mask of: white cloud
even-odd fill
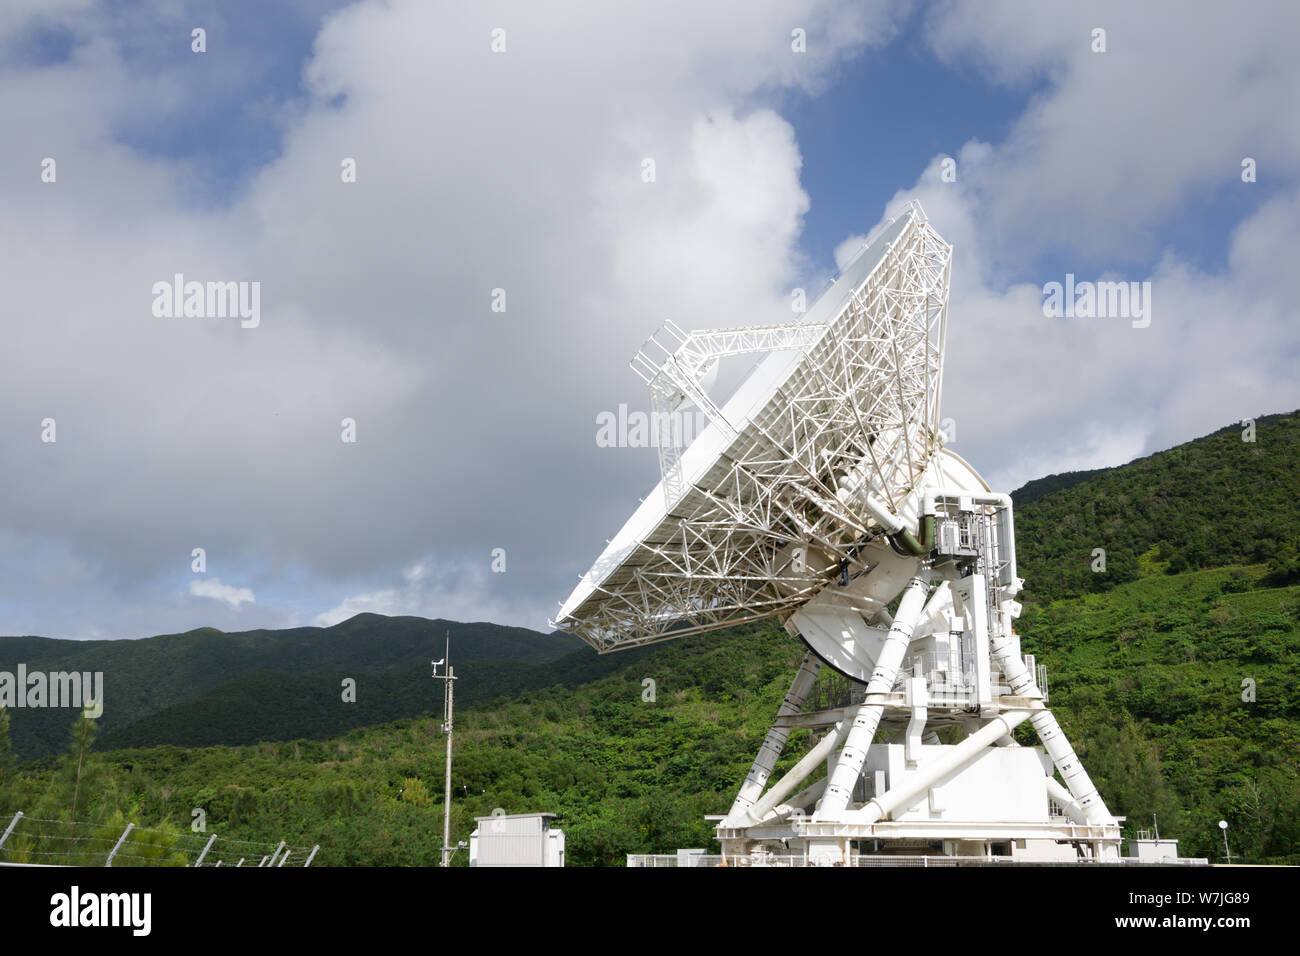
[[[868,238],[867,234],[854,234],[845,239],[835,247],[833,254],[836,268],[841,271],[849,265],[866,244]]]
[[[255,600],[253,591],[248,588],[239,588],[229,585],[222,584],[218,577],[194,580],[188,588],[191,595],[208,598],[224,603],[231,608],[238,609],[245,603],[252,604]]]
[[[817,89],[846,56],[890,39],[897,3],[847,4],[825,0],[556,7],[406,3],[359,2],[324,22],[305,72],[311,95],[299,111],[286,111],[283,147],[227,209],[194,208],[189,164],[146,158],[120,145],[117,133],[211,102],[208,77],[242,69],[237,42],[212,43],[204,59],[169,60],[156,76],[124,52],[163,46],[179,9],[161,3],[121,21],[105,6],[63,20],[82,42],[65,65],[6,71],[0,101],[7,141],[27,146],[0,156],[0,253],[20,280],[6,288],[11,314],[37,317],[7,327],[6,350],[23,358],[0,383],[0,428],[22,436],[48,415],[58,419],[59,443],[10,442],[10,482],[0,520],[13,536],[60,541],[84,563],[106,605],[95,617],[107,631],[129,635],[176,625],[184,606],[163,607],[162,584],[187,568],[193,546],[219,554],[263,595],[313,596],[351,594],[354,606],[398,608],[416,592],[382,585],[386,569],[431,558],[445,575],[444,599],[472,594],[458,614],[540,627],[575,573],[655,471],[653,457],[596,448],[594,411],[645,398],[626,360],[666,316],[692,326],[750,320],[784,304],[807,200],[791,126],[762,104],[781,88]],[[190,279],[261,281],[262,325],[250,331],[218,320],[157,320],[149,312],[151,284],[181,271]],[[15,577],[8,592],[25,595],[35,630],[78,630],[53,589],[37,596]],[[476,592],[475,575],[495,546],[510,549],[512,573]],[[58,158],[58,184],[38,183],[32,153]],[[791,23],[808,30],[809,53],[789,51]],[[489,52],[489,29],[506,25],[508,53]],[[340,183],[342,158],[357,159],[358,183]],[[640,182],[640,161],[656,157],[658,182]],[[356,419],[358,442],[340,442],[340,420]],[[494,288],[507,290],[508,312],[488,310]],[[268,622],[292,616],[266,607]]]
[[[529,600],[520,601],[512,592],[507,572],[493,574],[485,564],[441,560],[429,556],[403,570],[390,585],[349,595],[332,608],[316,616],[313,623],[318,626],[327,627],[366,612],[393,616],[408,615],[466,621],[492,620],[495,624],[519,619],[530,610]],[[500,617],[485,617],[483,608],[496,608]]]
[[[1009,492],[1030,479],[1055,472],[1116,465],[1199,436],[1242,418],[1300,407],[1300,384],[1293,372],[1300,353],[1300,330],[1293,319],[1299,281],[1284,259],[1300,242],[1300,191],[1278,194],[1233,230],[1225,268],[1207,272],[1187,262],[1174,240],[1152,268],[1122,278],[1151,283],[1153,312],[1150,328],[1134,328],[1126,318],[1044,318],[1042,286],[1028,283],[1001,284],[988,263],[997,253],[980,234],[985,197],[968,186],[937,181],[938,157],[909,189],[901,190],[888,207],[889,216],[909,197],[920,198],[932,223],[955,246],[942,412],[955,420],[958,441],[952,446],[998,487]],[[995,161],[987,144],[964,147],[962,166]],[[1103,276],[1100,270],[1077,277],[1091,280]]]
[[[293,619],[271,596],[327,620],[361,609],[540,625],[658,472],[653,453],[596,448],[594,413],[647,400],[625,362],[666,317],[688,328],[777,321],[789,315],[789,287],[806,268],[797,246],[809,203],[798,142],[775,108],[784,89],[820,90],[845,58],[889,42],[909,6],[821,0],[573,6],[357,2],[325,23],[305,70],[309,99],[284,113],[282,148],[226,208],[195,207],[191,165],[147,157],[122,145],[122,133],[209,103],[211,80],[249,65],[232,44],[209,46],[206,77],[186,59],[151,73],[126,52],[165,46],[183,4],[146,4],[121,21],[110,7],[44,7],[83,41],[64,65],[4,68],[0,105],[8,148],[0,153],[0,255],[8,267],[5,377],[0,378],[0,450],[9,480],[0,510],[4,600],[23,630],[84,634],[87,612],[65,601],[70,580],[92,606],[97,628],[118,636],[238,621],[256,588],[264,625]],[[1006,482],[1064,460],[1079,468],[1189,437],[1239,416],[1300,404],[1293,381],[1297,168],[1291,7],[1240,17],[1218,4],[1180,5],[1164,18],[1112,7],[1107,60],[1079,51],[1080,17],[1040,6],[943,6],[927,23],[937,55],[1012,84],[1053,79],[1002,143],[969,142],[958,151],[959,183],[940,185],[933,166],[894,205],[916,193],[956,251],[944,409],[958,418],[958,450]],[[1032,261],[1052,247],[1080,260],[1077,272],[1101,271],[1110,255],[1147,251],[1158,311],[1150,330],[1046,323]],[[1150,239],[1200,190],[1236,176],[1240,155],[1259,155],[1274,198],[1238,230],[1222,272],[1201,272],[1172,244]],[[152,318],[150,286],[174,275],[262,282],[262,325]],[[197,545],[245,581],[197,618],[191,601],[167,601]],[[40,184],[33,158],[57,156],[59,183]],[[505,24],[509,53],[489,53],[489,29]],[[57,445],[36,440],[42,418],[58,419]],[[792,25],[808,30],[808,54],[789,52]],[[509,549],[510,573],[488,571],[494,547]],[[342,158],[357,159],[358,183],[340,183]],[[342,418],[357,420],[358,443],[340,442]],[[489,311],[494,288],[508,294],[507,313]],[[656,160],[657,182],[641,182],[644,158]],[[418,581],[392,569],[425,567]],[[0,31],[19,29],[8,7]]]
[[[1062,251],[1095,266],[1123,257],[1157,254],[1162,228],[1217,189],[1251,189],[1239,179],[1243,157],[1261,160],[1268,182],[1293,182],[1300,171],[1300,131],[1293,92],[1300,87],[1300,63],[1293,39],[1300,30],[1300,4],[1255,3],[1248,14],[1219,3],[1168,0],[1138,4],[1118,0],[1082,5],[1047,5],[1023,0],[968,4],[947,0],[931,7],[926,18],[930,46],[943,61],[982,71],[997,82],[1021,86],[1046,77],[1050,86],[1034,98],[987,163],[960,174],[981,196],[981,236],[994,247],[995,265],[1013,271],[1046,250]],[[1107,52],[1092,52],[1092,30],[1106,29]]]

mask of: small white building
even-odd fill
[[[1178,854],[1178,841],[1174,839],[1158,839],[1151,835],[1149,831],[1141,831],[1138,837],[1128,840],[1128,856],[1146,862],[1159,862],[1179,859]]]
[[[475,818],[478,825],[469,838],[470,867],[564,867],[564,832],[551,827],[551,822],[556,816],[553,812],[509,815],[501,814]]]

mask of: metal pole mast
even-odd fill
[[[448,631],[446,637],[446,646],[444,659],[434,663],[433,678],[444,681],[445,697],[444,722],[442,728],[446,735],[446,752],[444,800],[444,829],[441,856],[441,867],[449,867],[451,851],[450,838],[451,771],[452,763],[454,700],[454,670],[450,665],[450,644]],[[439,664],[445,664],[445,675],[439,675],[436,670]]]

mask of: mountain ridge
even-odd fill
[[[367,612],[331,626],[225,632],[211,627],[134,639],[83,641],[38,637],[0,637],[0,671],[14,672],[20,662],[30,671],[104,672],[103,732],[105,737],[161,710],[193,700],[242,675],[264,671],[290,675],[339,670],[353,677],[413,670],[443,656],[445,633],[451,633],[453,659],[458,663],[512,661],[527,664],[545,664],[586,646],[577,638],[560,632],[551,634],[483,622],[470,623],[405,616],[388,617]],[[64,709],[15,709],[11,718],[14,751],[25,758],[60,750],[73,715]]]

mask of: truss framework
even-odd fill
[[[794,349],[803,350],[812,345],[826,330],[825,325],[799,324],[740,328],[686,333],[670,321],[651,337],[629,364],[650,388],[654,421],[657,425],[662,484],[666,507],[669,512],[686,492],[681,463],[683,448],[681,428],[675,413],[685,404],[695,404],[729,442],[736,439],[738,432],[709,396],[700,381],[722,358]],[[657,363],[651,356],[656,346],[666,354]]]
[[[967,578],[948,560],[934,570],[945,575],[945,585],[931,590],[931,569],[925,568],[905,588],[888,635],[875,654],[873,672],[849,706],[801,713],[822,664],[811,649],[805,656],[784,703],[717,833],[725,856],[746,857],[764,847],[797,846],[822,863],[843,864],[851,858],[854,841],[871,840],[891,845],[909,839],[969,846],[1007,838],[1021,848],[1013,854],[1054,860],[1074,849],[1094,860],[1117,860],[1121,832],[1035,683],[1033,658],[1025,659],[1010,623],[1019,610],[1011,595],[1020,584],[1001,585],[984,574],[996,565],[987,549],[966,564]],[[977,683],[991,687],[994,666],[1007,686],[977,704],[946,698],[934,677],[907,670],[907,652],[943,633],[948,640],[957,635],[988,649],[976,665],[986,673]],[[974,815],[948,814],[948,797],[936,797],[936,789],[1001,748],[1019,749],[1011,731],[1027,720],[1063,782],[1037,769],[1025,776],[1025,766],[1042,767],[1031,758],[1018,764],[1020,774],[1006,777],[1025,803],[989,788],[987,783],[963,784],[957,806]],[[795,725],[824,731],[814,745],[774,784],[768,779]],[[889,770],[889,784],[882,789],[883,772],[877,770],[874,792],[857,798],[872,751]],[[906,755],[906,766],[891,762],[878,733],[887,728],[902,732],[904,743],[891,745]],[[933,731],[955,723],[966,729],[963,742],[942,746]],[[1057,808],[1055,816],[1032,804],[1035,791]],[[992,614],[974,606],[989,595]],[[1014,540],[1007,514],[1008,548],[1014,553]],[[861,639],[851,626],[845,638]],[[914,810],[918,803],[929,805],[929,812]],[[825,776],[809,784],[825,766]],[[968,595],[956,603],[954,593]]]
[[[865,474],[872,491],[893,509],[915,488],[940,445],[938,418],[952,247],[937,235],[916,206],[890,247],[833,320],[826,324],[719,330],[688,335],[673,326],[651,341],[666,354],[656,362],[644,347],[632,365],[650,386],[657,411],[675,410],[687,399],[698,404],[726,439],[726,449],[703,475],[685,480],[680,449],[671,441],[660,441],[667,515],[629,551],[602,556],[588,573],[594,591],[566,617],[554,623],[604,652],[778,615],[803,605],[829,582],[827,570],[790,561],[791,548],[808,546],[835,559],[853,561],[857,543],[880,530],[870,515],[846,496],[848,476]],[[731,422],[698,386],[699,377],[721,356],[770,348],[802,348],[801,360],[748,421]]]
[[[798,845],[819,862],[851,861],[856,841],[943,843],[955,853],[1005,838],[1045,860],[1071,848],[1094,859],[1118,859],[1120,830],[1047,705],[1011,624],[1020,612],[1010,497],[992,492],[974,470],[950,473],[941,438],[938,428],[952,251],[913,203],[902,217],[848,269],[853,277],[814,307],[817,322],[688,333],[668,322],[630,363],[649,387],[660,431],[662,499],[649,499],[595,564],[555,622],[604,652],[779,615],[809,649],[718,834],[725,856],[736,858]],[[700,380],[722,357],[775,351],[723,408],[712,400]],[[806,707],[824,662],[857,688],[848,707]],[[673,416],[686,402],[695,404],[711,421],[698,449],[682,449]],[[769,779],[795,728],[824,731],[778,781]],[[1033,727],[1043,747],[1042,756],[1017,748],[1012,732],[1023,722]],[[956,726],[966,734],[958,743],[943,744],[936,731]],[[880,734],[903,733],[899,744]]]

